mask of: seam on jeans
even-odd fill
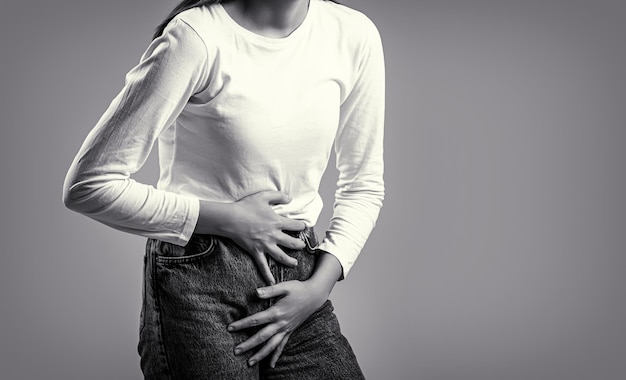
[[[152,238],[148,238],[144,253],[143,261],[142,282],[142,301],[140,317],[140,328],[139,333],[140,339],[147,322],[147,315],[149,314],[147,298],[146,298],[148,290],[149,284],[146,283],[148,279],[145,272],[149,265],[148,261],[150,257],[150,251],[152,248]]]
[[[171,380],[173,377],[169,362],[169,356],[164,343],[163,338],[163,326],[161,318],[160,296],[157,284],[157,266],[156,253],[153,248],[152,277],[152,285],[154,296],[156,327],[158,332],[157,336],[157,340],[159,347],[159,356],[163,356],[164,361],[163,366],[165,371],[166,376]]]

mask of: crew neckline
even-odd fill
[[[246,28],[233,19],[223,6],[221,2],[216,4],[218,10],[221,15],[221,17],[233,30],[247,39],[268,46],[280,46],[288,43],[294,40],[307,29],[311,21],[315,6],[314,4],[317,0],[309,0],[307,12],[303,21],[288,35],[284,37],[270,37],[259,34]]]

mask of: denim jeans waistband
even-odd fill
[[[317,248],[319,244],[317,237],[314,230],[314,227],[310,226],[306,226],[304,230],[300,231],[288,231],[284,230],[283,232],[295,238],[300,239],[304,241],[306,245],[304,249],[308,252],[307,253],[317,255]]]

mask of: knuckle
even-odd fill
[[[273,320],[278,320],[280,318],[280,314],[281,314],[280,310],[275,309],[273,310],[272,310],[270,314],[270,318]]]
[[[273,317],[277,320],[279,324],[283,322],[286,315],[286,313],[283,309],[279,308],[277,308],[273,313]]]

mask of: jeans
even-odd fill
[[[153,239],[147,241],[144,271],[143,303],[140,321],[140,338],[138,348],[141,359],[141,368],[146,379],[234,379],[280,379],[315,380],[335,379],[348,380],[364,378],[350,345],[342,334],[329,299],[294,331],[274,368],[269,368],[269,357],[254,366],[248,366],[247,361],[261,346],[239,356],[234,356],[234,347],[251,336],[263,326],[231,333],[227,331],[227,325],[246,316],[267,309],[273,301],[259,299],[254,291],[265,284],[253,259],[230,239],[209,235],[194,235],[185,247]],[[286,253],[298,260],[297,268],[290,268],[269,259],[272,272],[277,281],[306,280],[312,275],[316,261],[316,250],[308,247],[302,250],[284,249]],[[299,235],[307,244],[315,240],[315,233],[309,228]]]

